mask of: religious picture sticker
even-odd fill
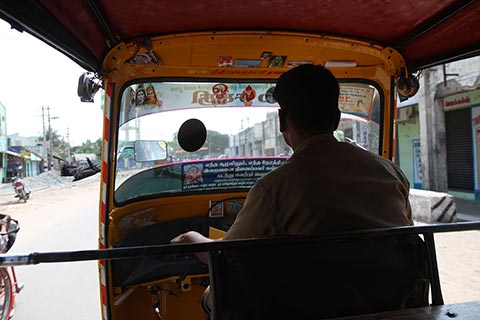
[[[270,58],[268,67],[283,67],[285,63],[287,57],[286,56],[274,55],[275,56],[271,56]]]
[[[219,200],[210,200],[209,203],[209,208],[210,208],[209,212],[209,216],[212,217],[223,217],[224,215],[224,210],[223,201]]]
[[[218,56],[217,59],[217,63],[219,67],[229,67],[233,66],[233,60],[231,56]]]

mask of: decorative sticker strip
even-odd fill
[[[279,159],[260,159],[236,160],[214,161],[190,164],[182,164],[182,190],[211,189],[239,187],[252,187],[256,181],[264,175],[280,166],[287,158]]]
[[[186,83],[165,83],[147,82],[136,85],[131,85],[124,90],[121,101],[120,116],[120,125],[132,119],[145,115],[159,112],[189,108],[197,108],[218,106],[227,107],[242,107],[246,106],[259,107],[276,107],[266,99],[266,93],[274,85],[269,83],[264,84],[260,83],[200,83],[196,84]],[[235,70],[240,71],[243,69],[224,68],[221,70]]]

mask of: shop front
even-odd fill
[[[471,194],[473,194],[476,200],[480,200],[480,98],[480,89],[468,91],[449,96],[443,99],[443,103],[445,114],[445,124],[447,155],[447,164],[448,186],[449,190]]]

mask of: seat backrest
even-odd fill
[[[210,274],[214,320],[245,319],[319,319],[394,310],[409,307],[427,306],[429,284],[425,245],[418,235],[404,235],[369,239],[345,240],[323,243],[318,241],[305,244],[295,244],[284,246],[255,246],[239,249],[232,249],[210,252]]]

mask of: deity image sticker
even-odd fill
[[[240,68],[256,68],[260,67],[262,60],[250,59],[237,59],[235,62],[235,67]]]
[[[243,199],[233,199],[229,201],[228,200],[226,211],[227,209],[227,213],[234,214],[238,214],[238,212],[242,209],[244,201]]]
[[[182,190],[201,190],[238,187],[239,188],[246,187],[251,188],[255,183],[259,179],[267,173],[275,169],[287,160],[287,157],[282,158],[274,157],[276,158],[233,159],[209,161],[205,161],[200,163],[188,163],[182,164]],[[223,206],[228,206],[228,203]]]
[[[273,52],[264,51],[264,53],[263,51],[260,57],[262,59],[268,59],[272,56]]]
[[[222,104],[226,104],[227,100],[228,87],[226,84],[218,83],[220,84],[215,84],[212,88],[213,95],[214,105]]]
[[[157,92],[151,83],[146,87],[145,91],[146,95],[146,101],[148,105],[152,106],[156,106],[160,107],[164,104],[163,103],[161,99],[162,94],[161,92]]]
[[[233,66],[233,60],[231,56],[218,56],[217,59],[217,65],[220,67],[229,67]]]
[[[268,67],[283,67],[285,63],[287,56],[283,56],[275,55],[276,56],[271,56],[270,58]]]
[[[251,106],[256,96],[256,92],[252,86],[250,85],[249,85],[242,91],[240,99],[243,102],[245,106]]]
[[[223,217],[224,215],[224,210],[223,201],[219,200],[220,201],[215,200],[211,200],[209,203],[209,208],[210,208],[209,212],[209,216],[212,217]]]
[[[203,165],[201,164],[193,164],[191,165],[185,165],[184,168],[184,184],[185,186],[192,185],[197,185],[202,183],[203,181],[202,170],[203,172]]]

